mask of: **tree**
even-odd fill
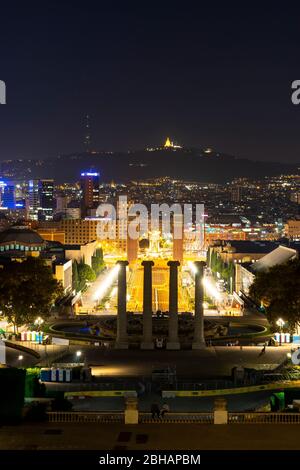
[[[12,322],[16,332],[19,325],[27,323],[31,323],[39,316],[45,319],[49,316],[51,307],[55,303],[56,299],[63,295],[63,289],[60,283],[53,277],[51,269],[39,258],[28,257],[24,262],[12,262],[4,266],[0,273],[0,309],[9,322]]]
[[[104,267],[103,252],[102,248],[98,248],[95,253],[93,257],[92,255],[92,268],[96,275],[97,277],[103,269]]]
[[[235,266],[233,262],[231,260],[228,265],[228,280],[230,292],[232,293],[234,289],[235,283]]]
[[[217,271],[216,270],[216,267],[217,253],[211,248],[210,247],[211,252],[210,261],[210,267],[213,272]]]
[[[257,272],[254,283],[250,287],[249,294],[255,301],[265,307],[267,317],[270,323],[275,327],[277,319],[281,317],[288,322],[292,331],[300,321],[300,261],[297,259],[282,265],[277,265],[272,267],[266,272]]]
[[[91,282],[95,281],[96,277],[95,273],[92,268],[88,265],[84,263],[80,263],[78,266],[79,287],[79,290],[83,290],[86,286],[86,282]]]

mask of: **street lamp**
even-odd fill
[[[20,368],[22,366],[23,356],[24,355],[19,355],[18,358],[19,364],[20,362]]]
[[[281,318],[279,318],[276,322],[277,326],[278,325],[280,329],[280,346],[282,342],[281,336],[282,330],[285,323],[285,321]]]
[[[279,318],[276,323],[282,330],[283,325],[284,327],[285,321],[281,318]]]
[[[76,350],[76,356],[78,363],[80,358],[81,357],[82,353],[79,349],[77,352]]]
[[[41,326],[41,325],[44,321],[40,316],[36,318],[35,323],[36,324],[40,326]]]
[[[40,334],[41,326],[44,322],[44,321],[40,316],[35,320],[34,324],[38,326],[39,338],[39,344],[41,344],[40,338]]]

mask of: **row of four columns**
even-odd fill
[[[178,268],[180,265],[179,261],[169,261],[168,265],[170,269],[169,278],[169,317],[167,349],[174,350],[180,349],[180,344],[178,334]],[[142,264],[144,268],[143,289],[143,338],[141,344],[141,349],[153,349],[152,306],[152,268],[154,265],[154,261],[143,261]],[[118,286],[118,303],[117,326],[117,335],[115,347],[118,349],[128,349],[127,316],[126,304],[127,294],[126,269],[128,263],[127,261],[119,261]],[[205,347],[203,305],[204,295],[202,282],[204,265],[206,263],[200,262],[195,262],[195,304],[194,333],[192,347],[194,349],[201,349]]]

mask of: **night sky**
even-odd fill
[[[291,103],[291,82],[300,78],[300,7],[281,2],[282,8],[272,2],[239,2],[239,8],[233,2],[145,1],[88,1],[45,1],[0,2],[0,79],[7,83],[7,105],[0,105],[0,159],[15,158],[44,158],[83,150],[83,118],[86,113],[91,114],[93,147],[97,150],[118,150],[137,149],[159,144],[169,135],[179,143],[188,146],[210,146],[220,151],[252,159],[300,162],[300,107]],[[215,6],[203,6],[210,2]]]

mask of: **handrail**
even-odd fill
[[[125,419],[125,411],[101,411],[97,412],[91,411],[60,411],[58,412],[47,412],[48,421],[54,423],[86,423],[90,422],[99,423],[124,423]],[[239,424],[300,424],[300,413],[270,412],[228,412],[228,424],[236,425]],[[157,417],[153,418],[151,412],[139,412],[139,423],[150,424],[192,423],[199,424],[214,424],[214,412],[168,412],[162,417]]]
[[[118,397],[137,396],[137,392],[134,390],[83,390],[79,391],[75,390],[73,391],[69,391],[64,393],[64,397],[66,398],[75,397]]]
[[[28,347],[24,346],[18,342],[4,339],[4,342],[7,347],[21,351],[31,355],[37,358],[38,359],[41,357],[39,353],[33,349]]]
[[[247,393],[258,391],[283,389],[296,388],[300,388],[300,380],[296,380],[292,381],[288,380],[284,380],[279,382],[272,382],[264,384],[256,385],[251,385],[240,387],[228,388],[220,389],[198,390],[162,390],[162,396],[165,397],[171,396],[182,397],[216,396],[223,395],[227,395]]]
[[[235,413],[228,413],[228,424],[300,424],[300,413],[296,412],[292,413],[278,412],[248,412],[246,413],[239,412]]]
[[[124,412],[109,411],[91,412],[90,411],[82,412],[75,411],[67,412],[59,411],[61,412],[47,412],[48,422],[59,422],[63,423],[70,422],[74,423],[93,422],[120,422],[124,421]]]
[[[157,418],[152,418],[152,414],[148,412],[139,412],[139,422],[144,423],[193,423],[212,424],[214,419],[213,412],[170,412],[166,413],[163,417]]]

